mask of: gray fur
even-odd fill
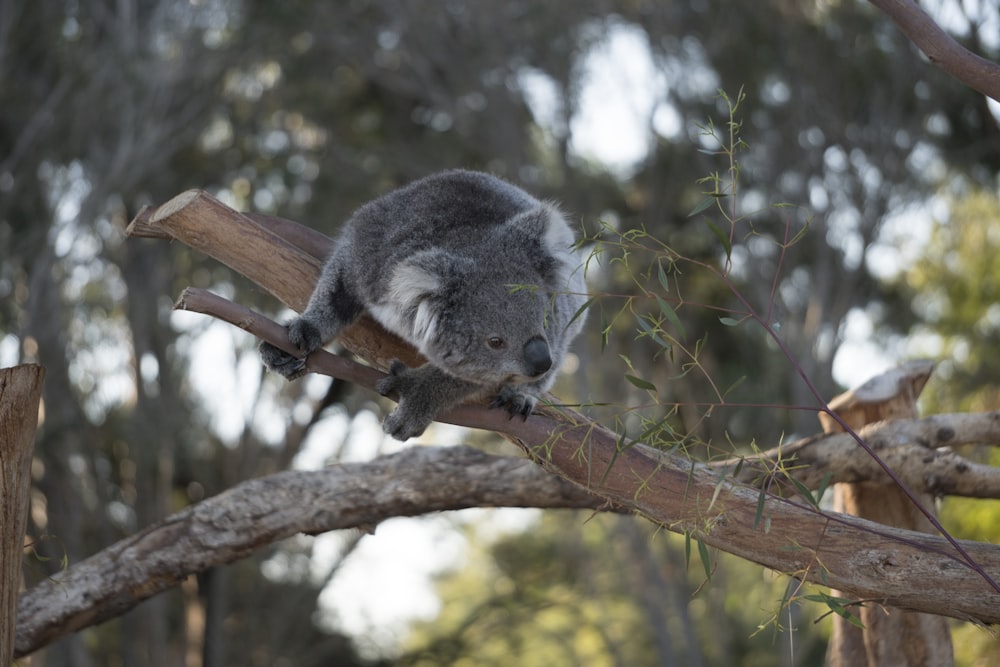
[[[383,394],[398,392],[400,403],[382,424],[385,431],[400,441],[421,434],[440,411],[471,398],[494,396],[493,404],[525,417],[532,412],[540,395],[551,387],[569,346],[582,327],[583,316],[569,322],[586,300],[580,258],[573,249],[574,236],[563,215],[554,206],[538,201],[519,188],[488,174],[457,170],[433,175],[383,196],[359,208],[350,219],[327,262],[306,310],[289,324],[289,339],[306,355],[332,339],[364,309],[388,329],[414,345],[430,362],[413,370],[396,361],[377,388]],[[304,362],[263,342],[260,353],[267,367],[291,379],[304,372]]]

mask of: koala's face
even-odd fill
[[[424,352],[433,363],[456,377],[486,384],[521,383],[539,378],[549,371],[554,364],[545,327],[548,298],[530,289],[518,289],[503,285],[492,287],[470,284],[446,304],[438,314],[434,335],[427,340]]]

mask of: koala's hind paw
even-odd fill
[[[411,410],[407,410],[405,404],[401,404],[384,418],[382,425],[383,431],[395,439],[401,441],[405,441],[411,438],[420,436],[434,420],[423,414],[418,414]]]
[[[421,385],[421,375],[416,371],[410,369],[398,360],[394,360],[389,367],[388,374],[376,384],[376,390],[384,396],[394,393],[399,397],[399,404],[382,422],[383,431],[398,440],[402,441],[421,435],[433,420],[434,411],[422,404],[420,400],[425,392]]]
[[[528,416],[532,413],[537,403],[537,397],[518,389],[514,386],[510,385],[504,385],[489,406],[496,408],[505,408],[511,416],[519,415],[526,420]]]

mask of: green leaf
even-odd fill
[[[652,383],[631,375],[627,374],[626,373],[625,377],[629,382],[638,388],[651,391],[657,391],[656,387]]]
[[[719,320],[723,325],[728,326],[734,327],[740,325],[741,321],[731,317],[720,317]]]
[[[665,292],[669,293],[670,289],[669,288],[668,278],[666,273],[662,265],[658,263],[658,279],[661,286]]]
[[[789,479],[802,497],[811,505],[819,509],[818,499],[813,497],[813,495],[809,489],[801,482],[793,477],[789,477]]]
[[[763,516],[764,505],[766,497],[764,490],[762,489],[759,493],[754,524],[755,530],[760,524],[761,520]]]
[[[718,198],[713,196],[709,196],[700,201],[688,214],[688,217],[693,217],[709,208],[714,204],[715,204]],[[709,154],[716,154],[713,152],[709,152]]]
[[[640,327],[650,339],[666,350],[670,350],[673,346],[661,337],[643,317],[641,317],[637,320]]]
[[[601,341],[600,350],[603,354],[609,344],[609,336],[611,327],[602,308],[601,311]]]
[[[657,295],[656,298],[661,312],[674,327],[678,333],[678,337],[683,341],[686,337],[686,331],[675,311],[667,302]]]
[[[619,454],[629,448],[632,444],[622,447],[627,438],[627,429],[623,428],[620,436],[617,442],[616,448],[600,480],[601,485],[605,482]]]
[[[724,247],[727,257],[731,256],[731,242],[728,234],[727,234],[717,225],[710,220],[706,219],[705,221],[708,227]]]
[[[709,553],[707,545],[702,540],[698,540],[698,545],[699,555],[703,565],[707,579],[711,580],[711,565]]]
[[[827,472],[823,477],[820,482],[819,486],[816,491],[815,496],[818,505],[821,502],[822,498],[832,479],[832,472]]]

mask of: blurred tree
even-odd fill
[[[923,64],[892,25],[864,3],[795,4],[779,0],[721,8],[688,3],[517,0],[503,3],[353,1],[346,3],[146,0],[0,1],[0,360],[37,360],[46,367],[45,420],[36,452],[36,492],[31,531],[48,563],[30,562],[29,580],[54,574],[63,555],[72,562],[192,501],[251,476],[287,467],[330,407],[347,416],[367,408],[369,398],[340,385],[261,383],[250,339],[225,340],[228,357],[193,365],[213,329],[172,317],[169,302],[184,284],[210,287],[271,308],[242,279],[183,250],[160,243],[121,242],[121,225],[141,206],[194,186],[213,190],[232,204],[303,220],[331,234],[353,208],[377,193],[443,167],[486,168],[559,200],[593,233],[599,216],[623,230],[639,224],[686,256],[722,263],[718,242],[699,217],[686,216],[703,196],[697,177],[727,169],[695,124],[726,119],[716,90],[746,90],[735,214],[750,216],[754,233],[733,257],[734,278],[760,309],[770,306],[800,364],[826,395],[836,394],[831,369],[850,312],[900,314],[899,289],[871,280],[874,243],[893,214],[925,199],[944,173],[962,173],[969,183],[990,185],[995,177],[998,130],[982,98]],[[223,568],[202,576],[197,595],[162,595],[108,626],[52,645],[33,665],[168,664],[185,652],[185,623],[196,606],[206,612],[203,665],[304,662],[317,636],[285,635],[268,646],[248,609],[261,609],[292,627],[309,628],[314,603],[256,582],[263,553],[242,567]],[[729,394],[729,401],[810,405],[793,368],[768,351],[760,335],[718,323],[718,314],[695,304],[733,304],[719,282],[692,280],[678,315],[695,340],[707,336],[700,358],[707,375],[726,388],[745,375],[760,379]],[[736,409],[707,413],[690,407],[677,417],[678,431],[715,453],[728,451],[727,439],[772,441],[784,432],[816,430],[806,412]],[[597,356],[600,316],[596,310],[574,393],[581,399],[629,404],[614,353],[645,360],[654,353],[624,322],[613,331],[604,356]],[[598,106],[633,105],[636,119],[583,124],[597,68],[614,43],[630,44],[649,58],[654,77],[636,82],[628,77],[637,62],[610,62],[623,87],[598,91]],[[667,608],[604,588],[625,615],[650,622],[683,609],[690,583],[679,576],[661,581]],[[596,135],[618,144],[637,127],[650,146],[630,163],[611,170],[583,148]],[[712,397],[695,377],[668,383],[678,365],[649,363],[657,383],[689,406]],[[241,375],[234,401],[205,401],[204,379],[231,367]],[[606,652],[667,656],[654,627],[632,648],[603,637]],[[594,289],[620,294],[631,287],[619,273],[594,270]],[[781,259],[772,240],[808,222],[811,231]],[[683,631],[703,637],[728,606],[720,604]],[[983,52],[995,48],[972,15],[967,39]],[[655,563],[677,563],[677,550],[653,540]],[[282,436],[255,414],[286,414]],[[592,559],[602,545],[575,544],[575,561]],[[603,610],[594,602],[581,610],[593,631]],[[731,647],[745,640],[743,621],[728,636]],[[565,549],[551,540],[530,549]],[[714,660],[703,638],[702,661]],[[780,200],[798,208],[767,209]]]
[[[991,411],[1000,409],[1000,397],[995,380],[1000,370],[993,352],[1000,328],[1000,271],[995,260],[1000,247],[1000,202],[995,193],[972,186],[966,178],[954,178],[941,197],[946,206],[936,207],[945,214],[938,219],[922,221],[930,227],[928,242],[916,260],[889,279],[902,293],[901,301],[912,309],[916,321],[908,333],[908,346],[913,353],[943,359],[924,400],[926,412],[961,411]],[[958,537],[994,543],[1000,541],[1000,502],[949,497],[942,502],[941,514],[946,526]],[[1000,659],[1000,647],[996,639],[974,629],[959,626],[954,629],[956,664],[985,665]],[[967,447],[963,454],[981,462],[998,465],[1000,458],[993,447]]]
[[[774,610],[784,595],[788,579],[761,573],[760,568],[727,556],[713,556],[713,580],[705,582],[705,572],[697,557],[685,565],[683,538],[626,517],[558,513],[543,515],[527,532],[494,539],[486,552],[476,553],[470,566],[441,578],[442,594],[449,602],[439,618],[416,627],[410,641],[414,648],[398,661],[406,665],[572,665],[720,665],[819,664],[826,642],[805,620],[795,622],[799,631],[793,654],[776,657],[775,628],[762,628],[761,617]],[[809,605],[795,608],[796,618],[819,617],[824,611]],[[787,609],[781,623],[789,622]]]

